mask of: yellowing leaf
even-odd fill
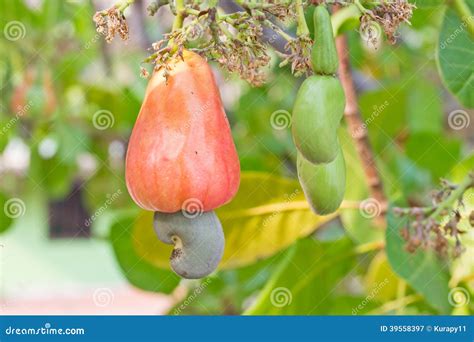
[[[373,258],[369,266],[365,279],[365,284],[366,292],[373,298],[379,301],[384,302],[388,301],[396,297],[399,280],[397,276],[393,271],[387,259],[385,252],[381,251]]]
[[[231,203],[216,210],[222,224],[226,240],[226,245],[223,258],[219,266],[220,269],[228,269],[248,265],[260,259],[269,257],[290,245],[299,238],[308,235],[321,225],[332,219],[336,215],[318,216],[311,211],[297,180],[284,178],[266,173],[247,172],[242,174],[239,191]],[[152,213],[142,213],[134,226],[133,235],[133,242],[138,254],[151,263],[160,268],[168,267],[168,261],[172,247],[161,242],[157,239],[152,227]]]
[[[159,268],[169,269],[169,258],[172,252],[173,246],[164,243],[159,240],[153,228],[153,212],[147,211],[141,211],[134,225],[132,233],[132,242],[137,254],[153,265]]]

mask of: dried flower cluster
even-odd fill
[[[451,245],[448,237],[454,238],[455,242],[454,246],[452,246],[452,256],[457,257],[461,255],[464,250],[459,237],[465,232],[458,229],[458,224],[461,220],[461,216],[459,212],[455,210],[451,213],[451,217],[447,223],[443,225],[440,222],[433,218],[427,217],[414,209],[410,216],[411,221],[408,226],[401,230],[401,235],[406,242],[406,248],[408,252],[413,253],[420,247],[424,249],[434,249],[439,255],[446,256],[449,254],[449,249]]]
[[[255,1],[247,4],[242,2],[241,6],[249,13],[259,11],[263,12],[278,19],[282,21],[290,21],[295,19],[295,15],[296,11],[295,6],[295,0],[268,0],[264,1]]]
[[[183,58],[184,42],[186,41],[186,37],[182,30],[176,30],[164,35],[164,39],[159,41],[152,44],[152,48],[154,53],[147,58],[144,62],[150,62],[153,64],[156,71],[164,69],[163,77],[167,78],[170,70],[172,69],[176,61]],[[142,67],[142,76],[147,77],[148,73],[145,68]],[[174,44],[168,44],[171,40]]]
[[[250,15],[245,14],[234,18],[230,18],[220,25],[211,25],[211,29],[213,36],[212,48],[207,50],[206,56],[217,61],[230,72],[235,72],[250,83],[257,86],[265,83],[265,75],[263,68],[267,66],[270,61],[270,57],[267,53],[267,46],[262,42],[263,32],[263,28],[261,24],[253,19]]]
[[[188,48],[208,58],[216,61],[230,72],[236,72],[243,79],[254,85],[264,84],[265,76],[263,69],[270,61],[270,57],[267,53],[267,47],[262,40],[263,28],[259,21],[246,12],[241,12],[218,16],[214,7],[199,11],[198,15],[188,15],[186,25],[182,28],[175,30],[164,36],[163,40],[153,44],[154,53],[145,61],[154,63],[155,71],[164,68],[169,68],[177,53],[181,53],[184,48]]]
[[[126,21],[125,17],[122,11],[115,6],[114,6],[106,10],[95,13],[93,19],[96,24],[97,32],[105,36],[105,40],[109,43],[112,41],[116,34],[118,34],[122,40],[127,40],[129,36],[129,32],[128,25]]]
[[[421,208],[420,207],[408,208],[394,208],[394,214],[408,217],[408,225],[402,229],[400,234],[406,242],[406,249],[411,253],[415,252],[418,248],[428,249],[432,249],[440,255],[444,256],[448,256],[451,248],[451,254],[454,258],[460,256],[464,250],[460,237],[464,232],[459,227],[462,216],[458,208],[464,207],[462,199],[466,190],[474,186],[474,180],[473,175],[468,175],[471,179],[471,183],[464,187],[456,200],[455,209],[444,205],[446,202],[451,203],[451,196],[458,186],[443,180],[441,189],[433,194],[433,206]],[[468,219],[471,227],[474,227],[474,211],[472,211]]]
[[[149,14],[153,15],[163,6],[168,5],[174,15],[184,16],[184,28],[180,25],[161,40],[153,44],[152,53],[145,61],[153,64],[155,70],[169,70],[185,48],[190,49],[209,59],[217,61],[222,67],[230,72],[239,74],[240,77],[253,85],[260,85],[265,82],[265,68],[269,65],[270,57],[264,35],[264,27],[268,27],[287,41],[286,48],[287,53],[280,54],[283,60],[280,66],[289,65],[295,76],[312,74],[310,59],[313,42],[307,33],[299,34],[294,38],[287,34],[271,20],[278,20],[289,23],[297,21],[298,15],[297,0],[235,0],[243,8],[236,13],[224,14],[217,10],[218,0],[209,1],[187,0],[184,9],[177,10],[173,0],[154,0],[148,7]],[[382,27],[391,43],[395,42],[395,31],[402,22],[409,22],[414,6],[405,0],[397,0],[382,3],[371,10],[365,10],[361,18],[361,29],[367,37],[368,41],[375,45]],[[104,35],[108,43],[118,34],[123,40],[128,39],[128,28],[123,12],[131,2],[126,2],[98,12],[94,16],[98,32]],[[320,0],[303,1],[302,6],[324,2]],[[142,67],[142,76],[148,76],[146,69]]]
[[[310,59],[313,43],[312,39],[308,36],[300,36],[292,40],[287,43],[286,48],[290,53],[283,56],[283,60],[280,64],[280,67],[291,63],[291,69],[293,74],[298,77],[305,74],[307,75],[312,72],[311,59]]]
[[[410,24],[410,19],[414,10],[413,9],[417,7],[406,0],[394,0],[396,1],[385,2],[371,10],[367,10],[360,20],[361,24],[360,30],[366,33],[368,42],[373,44],[375,46],[377,43],[378,36],[373,23],[374,22],[378,23],[382,28],[391,44],[395,44],[397,36],[396,32],[400,24],[404,22]]]

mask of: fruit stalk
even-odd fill
[[[453,203],[457,201],[461,200],[463,195],[466,190],[474,186],[474,173],[469,173],[465,178],[458,186],[443,202],[439,204],[434,212],[429,216],[435,218],[436,218],[445,210],[452,207]]]
[[[304,6],[302,0],[295,0],[295,4],[297,13],[297,35],[300,36],[308,36],[309,34],[309,30],[305,19],[304,10]]]
[[[184,16],[184,8],[185,10],[184,0],[176,0],[175,3],[176,12],[176,16],[174,20],[172,29],[173,31],[182,27],[183,26]]]

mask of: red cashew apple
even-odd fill
[[[197,54],[185,50],[182,59],[178,57],[174,62],[165,79],[163,70],[154,73],[148,85],[143,103],[129,142],[126,160],[126,180],[128,191],[135,202],[144,209],[169,213],[186,210],[187,203],[196,206],[193,210],[210,211],[230,201],[237,191],[240,179],[240,168],[238,156],[233,141],[229,125],[212,71],[206,60]]]

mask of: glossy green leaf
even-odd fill
[[[242,173],[240,187],[238,193],[230,203],[216,210],[223,227],[226,241],[225,251],[219,269],[227,269],[249,265],[257,260],[269,257],[292,244],[296,240],[311,233],[319,226],[330,220],[335,215],[317,216],[311,211],[298,182],[292,179],[284,178],[265,173],[247,172]],[[169,258],[172,248],[156,239],[152,226],[152,213],[143,213],[136,223],[133,234],[137,250],[143,258],[160,267],[168,267]]]
[[[444,83],[447,89],[456,96],[463,106],[470,108],[474,108],[474,39],[470,34],[466,26],[452,8],[447,8],[439,37],[437,55],[437,64]],[[474,12],[474,3],[468,1],[467,4],[471,8],[471,12]]]
[[[388,217],[388,226],[386,232],[386,251],[389,262],[393,270],[400,276],[407,281],[410,286],[423,296],[426,301],[441,314],[448,314],[451,308],[448,299],[449,290],[448,285],[449,278],[447,265],[443,264],[433,252],[419,249],[414,253],[408,253],[405,249],[405,242],[401,236],[399,231],[408,223],[406,217],[400,218],[395,217],[390,210]]]
[[[342,279],[352,268],[355,261],[355,255],[350,241],[346,239],[328,243],[322,243],[311,238],[301,240],[289,250],[286,259],[281,262],[280,266],[269,280],[251,307],[244,313],[250,315],[306,315],[327,314],[331,309],[333,300],[336,296],[335,289]]]

